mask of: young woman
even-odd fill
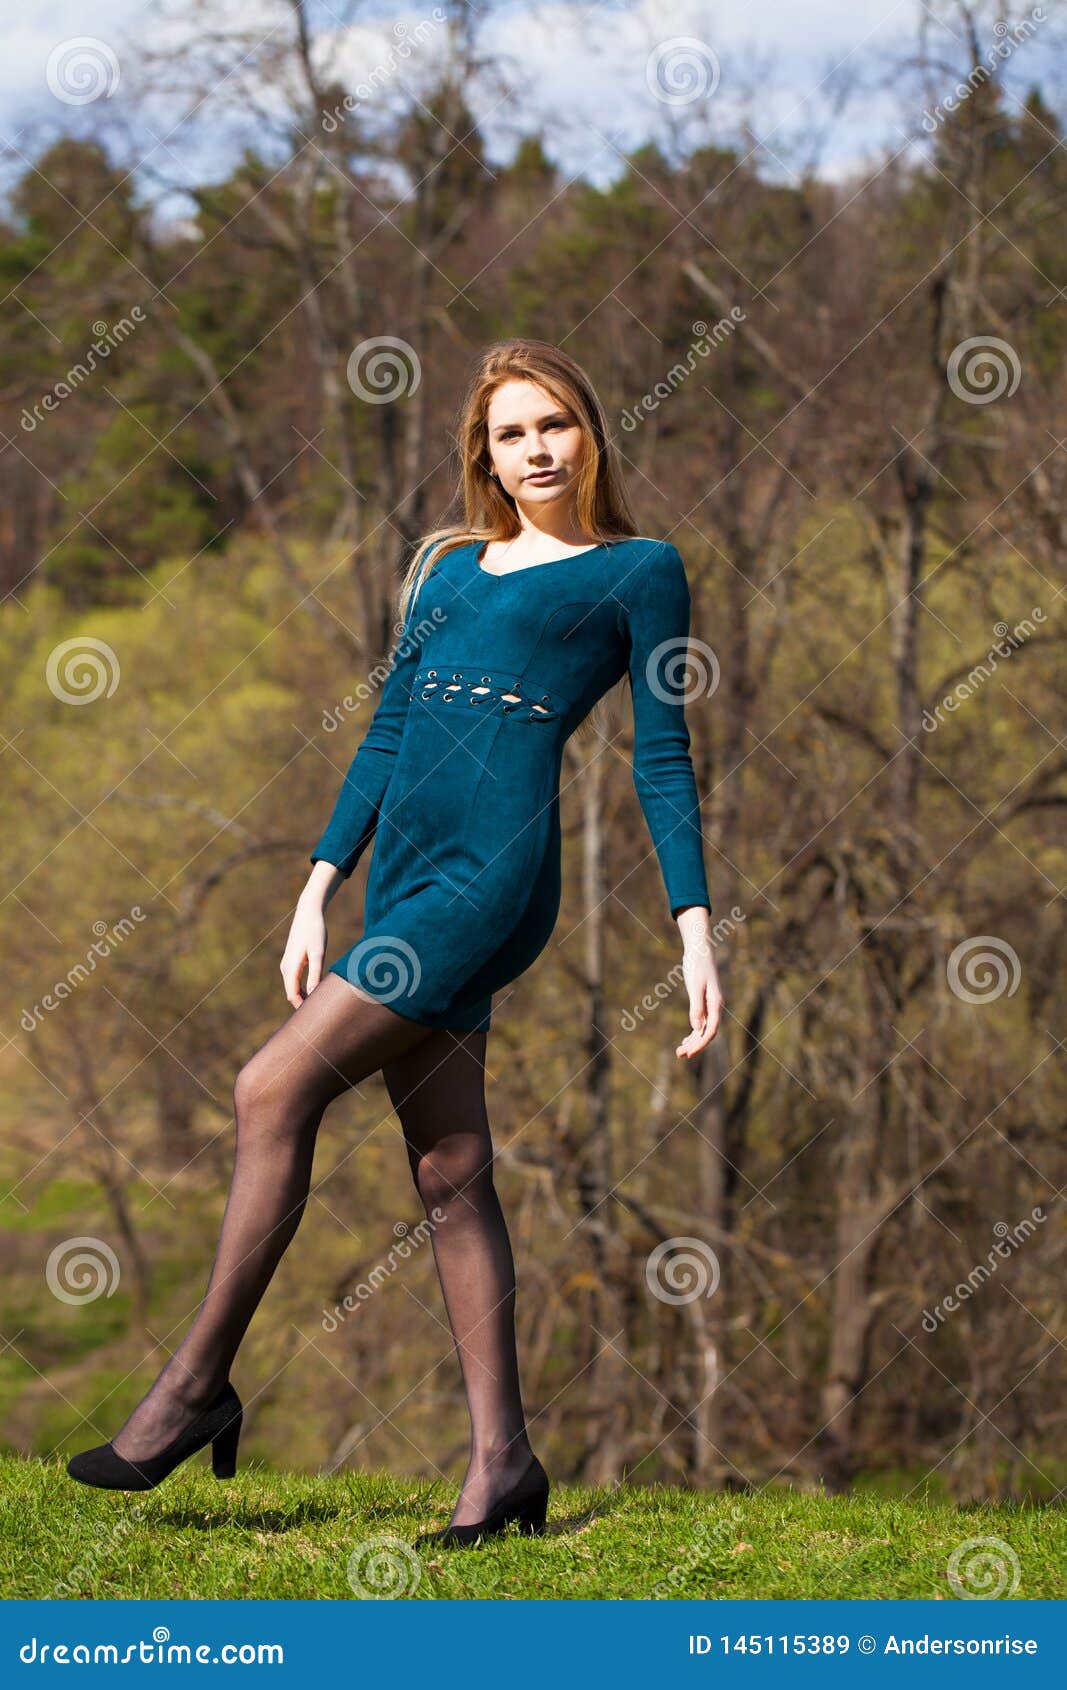
[[[299,1222],[307,1200],[317,1128],[330,1101],[380,1068],[403,1130],[412,1174],[433,1226],[433,1250],[463,1375],[472,1429],[470,1461],[450,1523],[432,1542],[466,1544],[516,1521],[527,1531],[543,1528],[549,1482],[528,1441],[515,1351],[513,1254],[493,1180],[493,1152],[484,1099],[484,1061],[492,994],[514,981],[545,948],[560,907],[559,778],[564,744],[607,690],[628,679],[634,707],[633,778],[681,938],[691,1026],[675,1055],[690,1060],[714,1038],[722,1012],[683,690],[691,602],[683,562],[673,545],[636,536],[600,405],[586,374],[561,350],[519,339],[490,348],[479,360],[458,426],[465,521],[430,534],[419,547],[401,593],[402,634],[372,722],[351,764],[300,896],[280,970],[294,1013],[241,1070],[235,1088],[237,1134],[234,1172],[208,1289],[189,1333],[114,1440],[70,1459],[69,1474],[93,1485],[146,1490],[210,1440],[217,1476],[232,1474],[242,1407],[227,1377],[244,1333]],[[327,904],[374,837],[362,937],[324,970]]]

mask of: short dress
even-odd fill
[[[514,981],[542,952],[555,927],[561,899],[560,775],[565,742],[599,699],[628,673],[635,721],[632,780],[656,852],[672,916],[685,905],[711,906],[705,873],[700,811],[685,713],[690,594],[682,558],[671,543],[634,536],[496,576],[480,566],[484,542],[453,544],[424,578],[408,611],[374,715],[347,772],[332,814],[309,860],[328,860],[347,878],[374,837],[361,937],[328,968],[413,1022],[460,1031],[488,1031],[494,993]]]

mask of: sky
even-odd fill
[[[657,137],[684,151],[696,143],[744,141],[766,174],[794,181],[805,168],[840,182],[920,142],[924,101],[896,68],[917,41],[917,18],[934,14],[929,0],[744,0],[712,5],[703,0],[517,0],[491,7],[478,30],[487,57],[503,56],[510,87],[486,71],[469,95],[492,163],[505,163],[521,135],[541,128],[548,152],[567,174],[606,184],[620,173],[626,150]],[[171,90],[142,97],[140,50],[190,38],[189,24],[166,16],[184,10],[180,0],[0,0],[4,50],[0,57],[0,125],[4,183],[57,134],[114,135],[116,156],[141,161],[134,174],[140,193],[174,216],[190,205],[179,189],[185,172],[207,180],[223,177],[245,143],[262,140],[263,125],[250,114],[249,91],[272,103],[250,57],[231,75],[209,74],[207,99]],[[363,106],[368,117],[425,90],[444,39],[430,0],[418,10],[364,4],[349,27],[338,17],[339,0],[313,0],[319,52],[330,54],[353,90],[378,66],[381,90]],[[1005,87],[1018,100],[1037,81],[1055,105],[1062,64],[1064,0],[1043,0],[1047,17],[1004,67]],[[242,49],[264,52],[290,14],[283,0],[217,0],[211,17],[242,33]],[[962,54],[953,11],[939,6],[951,28],[937,30],[949,89]],[[403,60],[394,52],[398,24],[425,31],[422,42]],[[81,56],[92,64],[97,98],[81,100],[86,85],[64,69]],[[985,12],[990,48],[995,10]]]

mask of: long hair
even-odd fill
[[[475,542],[507,541],[520,535],[522,526],[514,503],[492,473],[488,427],[489,402],[496,389],[511,378],[536,382],[576,416],[586,446],[578,482],[575,512],[579,525],[600,544],[637,535],[638,531],[621,478],[604,411],[588,376],[568,354],[548,343],[536,339],[516,338],[494,343],[480,355],[472,374],[455,429],[461,479],[452,502],[456,506],[462,496],[463,520],[444,525],[423,536],[403,580],[399,603],[401,619],[405,619],[413,598],[429,571],[455,548]]]

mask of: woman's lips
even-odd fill
[[[527,476],[528,481],[540,482],[554,480],[559,471],[551,471],[549,472],[535,472]]]

